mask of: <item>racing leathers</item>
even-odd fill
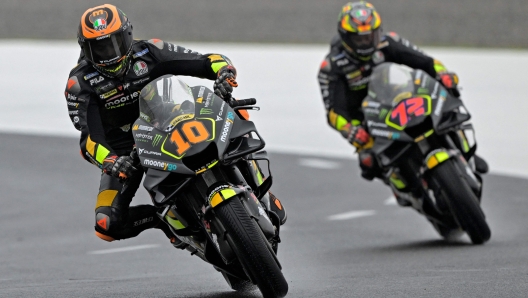
[[[82,157],[101,169],[106,157],[129,155],[134,145],[132,125],[139,116],[139,97],[141,89],[152,80],[167,74],[191,76],[213,80],[217,79],[217,73],[223,67],[232,65],[230,60],[221,54],[201,54],[158,39],[134,41],[130,55],[127,59],[131,59],[128,72],[122,77],[114,78],[102,75],[81,55],[78,65],[74,67],[70,73],[65,92],[69,114],[74,127],[81,132],[80,144]],[[156,227],[162,229],[167,235],[167,227],[159,220],[154,206],[144,205],[128,207],[140,184],[142,177],[141,173],[134,175],[123,185],[118,178],[102,173],[95,209],[95,228],[97,236],[108,241],[134,237],[146,229]]]
[[[327,114],[328,125],[338,131],[358,149],[360,164],[363,177],[370,180],[381,175],[380,170],[369,149],[372,144],[367,138],[371,137],[366,133],[366,127],[363,123],[364,118],[361,108],[362,101],[367,96],[369,77],[374,66],[386,62],[392,62],[405,65],[417,69],[421,69],[434,78],[438,78],[447,71],[441,62],[426,55],[414,45],[394,32],[390,32],[382,37],[376,50],[370,59],[362,59],[347,52],[342,44],[338,35],[332,40],[330,53],[324,59],[320,67],[318,78],[323,99]]]

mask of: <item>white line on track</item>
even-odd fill
[[[341,167],[340,163],[323,159],[313,158],[300,158],[298,162],[302,166],[315,168],[322,169],[329,169],[329,170],[333,169],[337,169]]]
[[[116,253],[121,252],[138,250],[152,248],[158,247],[161,245],[157,244],[150,244],[148,245],[141,245],[124,247],[112,249],[100,250],[88,252],[88,254],[105,254]]]
[[[361,210],[359,211],[352,211],[344,213],[333,215],[328,217],[328,220],[346,220],[351,219],[368,216],[371,216],[377,213],[373,210]]]

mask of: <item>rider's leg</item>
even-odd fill
[[[129,206],[141,182],[142,176],[138,173],[130,178],[125,184],[121,183],[117,178],[104,174],[101,175],[100,187],[95,210],[95,232],[98,237],[107,241],[119,240],[134,237],[143,231],[150,228],[159,228],[163,230],[165,223],[161,222],[159,218],[156,214],[156,207],[149,205]]]

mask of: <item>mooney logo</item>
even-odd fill
[[[177,169],[177,165],[164,162],[155,160],[145,159],[143,164],[146,166],[149,166],[159,168],[165,170],[172,171]]]
[[[200,115],[208,115],[213,113],[213,110],[208,108],[202,108],[200,111]]]
[[[228,133],[233,122],[234,118],[234,116],[232,112],[228,112],[226,121],[225,121],[223,129],[221,134],[221,138],[220,138],[222,142],[225,142],[227,138]]]

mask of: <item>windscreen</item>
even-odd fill
[[[176,77],[171,75],[166,75],[154,80],[145,86],[141,91],[139,103],[140,103],[140,116],[141,118],[160,130],[169,131],[175,126],[170,121],[181,115],[189,115],[189,117],[194,117],[194,99],[190,87]]]
[[[389,105],[393,105],[393,100],[398,98],[402,99],[406,97],[405,95],[412,96],[412,92],[414,91],[414,84],[411,72],[412,70],[404,66],[393,63],[384,63],[376,67],[375,67],[371,75],[369,85],[369,95],[379,102]],[[394,102],[395,105],[398,102]]]

